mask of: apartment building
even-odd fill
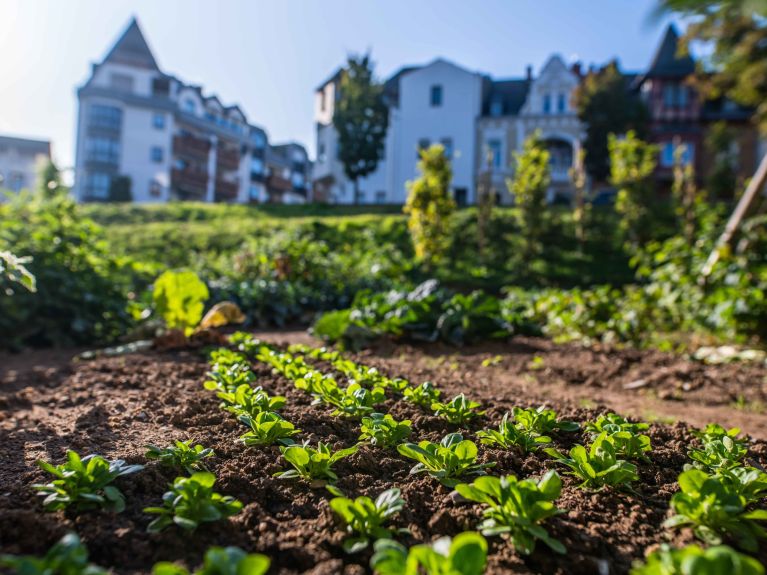
[[[268,192],[270,144],[265,129],[249,122],[245,113],[238,105],[223,103],[218,97],[161,70],[137,22],[134,18],[102,61],[93,65],[90,77],[77,93],[79,102],[74,193],[79,201],[107,201],[124,198],[127,187],[131,201],[145,203],[185,200],[216,202],[260,203],[277,198]],[[286,196],[306,199],[305,185],[295,189],[291,187]],[[288,180],[293,182],[292,170]]]
[[[51,147],[49,141],[6,136],[0,136],[0,190],[10,190],[16,192],[26,189],[34,189],[38,187],[40,171],[51,158]]]

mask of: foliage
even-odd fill
[[[205,471],[204,459],[215,455],[213,448],[206,448],[199,444],[192,446],[190,440],[186,441],[175,441],[173,446],[163,448],[153,445],[147,445],[148,450],[145,455],[148,459],[157,459],[164,465],[185,470],[187,473],[192,474],[197,471]]]
[[[484,519],[478,527],[484,536],[501,535],[508,536],[516,550],[524,554],[532,554],[537,538],[559,553],[566,553],[565,547],[557,540],[550,537],[540,523],[548,518],[564,512],[556,507],[554,503],[561,493],[561,481],[557,473],[551,469],[538,482],[528,479],[520,481],[513,475],[501,477],[488,476],[476,478],[472,484],[460,484],[456,486],[456,491],[465,498],[486,505],[483,513]]]
[[[432,404],[439,401],[441,391],[435,387],[432,383],[427,381],[417,386],[404,389],[404,396],[405,400],[424,408],[430,409]]]
[[[483,475],[486,468],[492,467],[496,463],[481,464],[477,463],[476,459],[478,451],[476,446],[472,441],[463,439],[463,435],[456,433],[449,433],[438,444],[425,440],[417,444],[409,443],[400,444],[397,449],[400,454],[418,462],[410,471],[411,474],[426,472],[446,486],[451,487],[455,486],[461,478],[470,475]]]
[[[561,431],[570,432],[578,430],[580,426],[577,422],[562,420],[558,419],[557,413],[553,410],[540,406],[536,409],[530,408],[525,409],[517,407],[513,407],[513,416],[516,423],[517,427],[542,435],[548,434],[554,431]]]
[[[594,422],[586,423],[586,431],[590,432],[593,438],[605,432],[615,448],[616,456],[621,458],[630,459],[639,458],[647,460],[645,453],[651,451],[651,442],[649,436],[640,433],[650,428],[648,423],[632,423],[614,412],[599,416]]]
[[[413,546],[408,550],[403,546],[392,540],[384,539],[377,541],[374,547],[375,552],[371,560],[371,567],[376,575],[483,575],[487,560],[487,543],[481,535],[473,532],[459,533],[455,538],[444,537],[436,541],[431,545],[425,544]]]
[[[344,389],[340,388],[336,382],[331,376],[312,370],[308,370],[300,377],[296,378],[294,383],[297,388],[310,392],[315,398],[314,403],[324,403],[336,407],[331,415],[358,418],[373,412],[375,405],[381,403],[385,398],[385,393],[383,389],[378,387],[369,390],[354,382]]]
[[[644,563],[636,562],[629,575],[718,575],[727,573],[729,575],[764,575],[764,569],[757,560],[739,553],[727,546],[718,546],[704,549],[697,545],[691,544],[679,549],[674,549],[665,544],[658,550],[654,551],[649,555]]]
[[[518,447],[524,453],[536,450],[542,444],[547,444],[551,442],[551,438],[537,433],[519,425],[509,421],[509,415],[507,412],[499,425],[498,430],[490,429],[477,432],[477,436],[482,444],[495,445],[505,449],[509,449],[513,447]]]
[[[0,554],[0,568],[5,568],[21,575],[107,575],[108,571],[88,562],[88,552],[76,533],[68,533],[59,541],[50,548],[43,557],[29,556],[17,556],[6,554]]]
[[[276,476],[285,479],[303,478],[315,481],[335,481],[339,478],[332,468],[336,462],[357,452],[359,446],[357,445],[334,451],[326,444],[318,441],[317,448],[312,448],[308,444],[287,446],[280,448],[284,459],[293,466],[293,469],[277,473]]]
[[[238,417],[239,421],[250,428],[251,430],[240,436],[240,440],[246,445],[250,446],[269,445],[276,443],[287,445],[293,444],[292,437],[302,431],[296,428],[293,424],[283,419],[279,414],[268,411],[262,411],[254,415],[243,414]]]
[[[286,401],[284,396],[270,396],[260,385],[254,388],[247,384],[242,384],[237,386],[233,392],[222,391],[217,393],[217,397],[222,400],[222,406],[228,411],[237,415],[244,414],[254,417],[262,412],[275,411],[283,407]]]
[[[209,548],[205,554],[202,568],[191,573],[184,567],[168,562],[161,562],[154,565],[151,575],[266,575],[271,562],[269,558],[260,554],[248,554],[244,551],[236,547],[229,547],[223,548],[214,546]]]
[[[216,478],[211,472],[195,472],[189,477],[177,477],[169,490],[163,496],[163,507],[146,507],[143,512],[158,515],[148,526],[147,530],[151,533],[157,533],[174,523],[183,529],[190,531],[196,529],[201,523],[217,521],[239,513],[242,508],[242,503],[231,496],[225,496],[213,491]]]
[[[706,134],[705,147],[713,162],[705,182],[706,191],[715,200],[731,199],[739,185],[736,168],[738,159],[734,149],[735,137],[732,130],[724,121],[713,123]]]
[[[392,530],[382,527],[384,523],[404,507],[405,501],[400,495],[400,489],[392,488],[381,493],[374,501],[370,497],[360,496],[353,500],[345,497],[336,497],[330,500],[329,504],[334,513],[339,517],[350,537],[344,541],[343,546],[346,553],[354,553],[366,549],[372,540],[392,537]]]
[[[434,411],[435,415],[442,417],[451,423],[458,424],[464,424],[484,414],[484,411],[477,411],[481,404],[472,400],[466,398],[465,394],[461,393],[448,402],[434,402],[431,407]]]
[[[362,418],[361,429],[361,434],[358,441],[364,442],[368,442],[372,445],[378,447],[391,448],[408,438],[411,433],[411,420],[396,421],[390,414],[372,413],[370,416]]]
[[[156,312],[164,320],[167,327],[172,330],[181,330],[188,336],[202,319],[205,301],[209,298],[209,292],[207,287],[193,271],[166,271],[158,277],[154,284],[153,295],[153,303]]]
[[[30,257],[18,257],[8,251],[0,251],[0,278],[4,278],[10,282],[13,282],[22,286],[32,293],[36,292],[36,279],[25,266],[32,261]]]
[[[112,178],[110,184],[108,192],[108,201],[118,203],[129,203],[133,201],[132,188],[132,182],[130,177],[125,175],[119,175]]]
[[[76,510],[84,510],[100,508],[119,513],[125,508],[124,495],[111,483],[118,477],[134,473],[144,468],[140,465],[128,465],[122,460],[109,461],[95,454],[89,455],[81,458],[75,451],[67,450],[67,463],[55,466],[42,460],[37,461],[38,466],[56,478],[48,484],[35,484],[34,488],[45,498],[43,504],[46,511],[57,511],[74,505]]]
[[[694,466],[710,473],[715,473],[719,471],[741,466],[741,462],[748,452],[748,449],[742,443],[734,441],[731,437],[725,436],[722,440],[716,439],[704,443],[702,449],[698,448],[693,448],[688,451],[688,456],[693,462]]]

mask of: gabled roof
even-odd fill
[[[383,90],[385,102],[389,105],[398,106],[399,102],[399,90],[400,80],[402,76],[410,72],[421,68],[421,66],[412,65],[402,67],[398,70],[385,81]]]
[[[674,25],[670,24],[667,28],[663,38],[645,75],[647,77],[685,77],[695,72],[695,63],[691,55],[679,56],[677,52],[679,44],[679,35]]]
[[[159,71],[159,68],[155,59],[141,30],[135,17],[130,22],[126,29],[108,53],[103,62],[113,63]]]
[[[499,102],[501,106],[501,116],[517,115],[527,98],[529,90],[530,82],[526,79],[507,79],[503,80],[490,80],[487,90],[486,96],[483,100],[482,116],[487,116],[491,115],[491,109],[494,102]]]

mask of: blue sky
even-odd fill
[[[314,155],[313,90],[352,52],[371,50],[381,78],[403,65],[427,62],[440,55],[466,67],[498,77],[522,76],[528,63],[537,71],[551,52],[558,52],[568,60],[600,63],[617,56],[625,69],[640,69],[648,64],[666,22],[650,18],[656,0],[215,0],[0,0],[0,133],[52,139],[56,160],[64,167],[73,165],[76,109],[75,89],[87,78],[91,62],[100,60],[134,14],[138,19],[162,69],[218,94],[225,103],[239,103],[251,121],[266,128],[272,141],[295,140],[304,143]]]

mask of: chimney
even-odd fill
[[[526,77],[527,81],[531,81],[532,79],[532,67],[531,65],[527,65],[526,70]]]
[[[580,78],[582,74],[582,66],[581,62],[576,62],[572,64],[571,69],[572,73]]]

